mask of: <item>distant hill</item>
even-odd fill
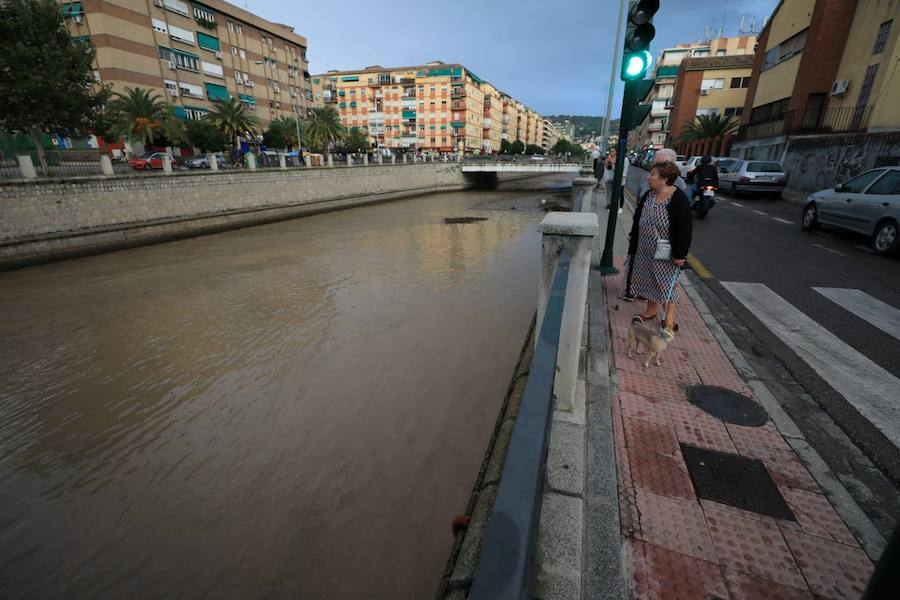
[[[575,127],[575,133],[576,139],[588,138],[592,132],[599,136],[602,130],[603,117],[595,116],[571,115],[551,115],[544,117],[550,120],[556,122],[570,121]],[[610,127],[610,133],[617,133],[619,124],[619,119],[612,119]]]

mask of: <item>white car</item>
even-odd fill
[[[681,173],[681,177],[686,180],[690,171],[694,170],[699,163],[701,156],[692,156],[688,158],[682,163],[679,163]]]
[[[535,161],[542,161],[546,160],[546,157],[542,155],[537,154],[530,156],[530,160]]]

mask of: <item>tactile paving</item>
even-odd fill
[[[639,489],[635,491],[640,523],[641,539],[676,552],[711,562],[717,562],[716,556],[703,511],[696,501],[666,497]]]
[[[684,402],[667,402],[665,406],[670,418],[670,422],[674,425],[678,441],[684,444],[717,450],[724,452],[738,453],[723,423],[692,405]]]
[[[623,418],[628,461],[634,486],[662,495],[686,498],[694,497],[687,471],[679,454],[677,441],[671,428],[640,420]]]
[[[777,526],[769,522],[746,518],[717,510],[705,510],[707,520],[720,564],[755,576],[798,589],[806,589],[806,584],[786,542]]]
[[[798,530],[810,535],[827,539],[844,544],[858,547],[858,543],[833,508],[826,497],[822,494],[806,490],[782,487],[781,492],[794,514],[796,521],[779,521],[779,526],[783,529]]]
[[[667,402],[656,398],[641,396],[643,395],[623,391],[618,395],[622,416],[630,418],[643,420],[666,426],[671,424],[667,407]]]
[[[652,544],[632,541],[629,548],[634,576],[635,588],[631,597],[650,600],[723,599],[728,597],[727,589],[719,568],[716,564],[675,552]]]
[[[651,397],[663,400],[673,400],[686,399],[683,386],[676,382],[660,379],[647,374],[617,369],[617,373],[621,389],[647,397]]]
[[[795,531],[784,531],[784,536],[813,593],[837,600],[845,598],[861,598],[874,567],[863,550],[834,542]]]
[[[722,570],[731,600],[813,600],[813,595],[808,591],[782,585],[763,579],[726,567]]]

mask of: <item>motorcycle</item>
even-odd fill
[[[697,215],[698,219],[704,219],[707,215],[709,211],[717,202],[715,194],[718,189],[717,185],[707,183],[698,186],[691,201],[690,207]]]

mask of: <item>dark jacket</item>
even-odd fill
[[[689,200],[683,191],[676,188],[667,207],[673,259],[684,259],[688,255],[692,237],[692,219]],[[638,246],[639,224],[643,208],[649,196],[649,191],[638,202],[633,218],[633,223],[629,238],[629,255],[635,255]]]
[[[700,164],[694,171],[694,180],[700,185],[710,182],[714,185],[718,186],[719,182],[717,168],[711,164]]]

